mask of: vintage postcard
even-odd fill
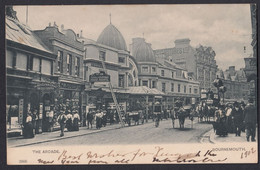
[[[197,164],[258,163],[257,94],[257,43],[256,4],[222,4],[150,5],[89,5],[23,6],[15,5],[6,7],[5,23],[6,41],[6,107],[7,165],[56,165],[99,164]]]

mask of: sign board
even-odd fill
[[[43,109],[43,105],[44,104],[40,103],[39,110],[39,119],[42,119]]]
[[[11,127],[14,128],[19,128],[22,126],[20,126],[18,117],[11,117]]]
[[[89,80],[91,83],[100,82],[110,82],[110,75],[109,75],[104,72],[99,72],[101,73],[95,73],[91,75],[90,74]]]
[[[24,108],[23,110],[24,104],[24,99],[19,99],[19,111],[18,114],[19,112],[18,116],[19,114],[18,119],[19,124],[23,124],[23,112]]]
[[[196,99],[194,98],[192,98],[192,104],[195,104],[196,103]]]

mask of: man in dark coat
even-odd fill
[[[60,135],[61,137],[64,136],[64,129],[66,124],[67,118],[65,114],[65,110],[64,112],[63,109],[58,117],[58,122],[60,125],[61,132]]]
[[[252,142],[256,141],[255,138],[256,129],[257,115],[257,110],[255,106],[253,104],[253,99],[251,98],[250,97],[249,102],[246,106],[244,111],[245,115],[245,119],[244,119],[246,130],[246,137],[248,142],[250,137],[251,135],[251,140]]]
[[[239,104],[240,103],[236,102],[233,104],[234,108],[232,110],[231,115],[233,119],[234,123],[236,136],[240,136],[241,132],[241,130],[243,122],[243,112],[241,108],[240,109]]]

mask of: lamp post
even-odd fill
[[[213,85],[217,88],[218,94],[218,102],[220,102],[220,92],[224,93],[223,94],[223,103],[224,101],[224,94],[226,90],[226,87],[224,87],[223,82],[217,75],[217,78],[213,81]]]

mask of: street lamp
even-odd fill
[[[217,88],[218,94],[218,102],[220,102],[220,92],[224,93],[223,94],[223,103],[224,101],[224,94],[226,90],[226,87],[224,87],[223,82],[217,75],[217,78],[213,81],[213,85]]]

